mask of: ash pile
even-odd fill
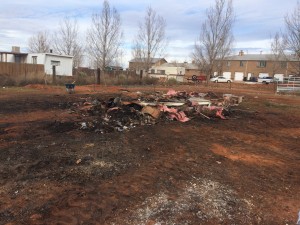
[[[170,121],[187,122],[193,119],[201,118],[202,119],[213,120],[220,119],[225,120],[229,118],[231,107],[240,105],[244,97],[230,94],[224,94],[220,96],[212,92],[203,93],[169,90],[166,94],[159,92],[148,94],[138,92],[138,98],[126,97],[120,97],[110,98],[105,101],[89,97],[84,99],[79,103],[73,103],[68,112],[76,114],[80,121],[74,123],[77,129],[96,132],[102,134],[117,131],[121,132],[132,129],[138,126],[153,125],[162,122]]]

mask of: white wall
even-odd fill
[[[282,82],[284,77],[284,74],[274,74],[274,78],[277,79],[277,80]]]
[[[162,66],[157,66],[150,68],[155,70],[155,72],[156,74],[158,70],[165,70],[165,74],[168,75],[184,75],[185,73],[185,68],[183,67],[178,67]]]
[[[168,80],[170,79],[174,79],[178,81],[179,82],[184,82],[184,75],[162,75],[150,74],[149,76],[153,78],[159,78],[157,79],[161,78],[164,78]]]
[[[32,58],[33,57],[37,57],[37,64],[43,64],[45,68],[45,73],[49,75],[52,75],[52,66],[51,61],[59,61],[61,65],[57,66],[56,67],[56,75],[67,76],[72,76],[73,62],[73,57],[69,56],[65,56],[57,55],[49,53],[34,53],[32,54],[28,54],[27,61],[27,63],[33,63]]]
[[[15,63],[15,58],[13,54],[2,54],[2,57],[1,62],[6,62]]]
[[[228,79],[231,79],[231,72],[223,72],[223,76]]]

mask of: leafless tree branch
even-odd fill
[[[69,17],[66,17],[61,21],[59,29],[54,33],[53,38],[53,44],[54,52],[64,55],[71,55],[74,57],[73,60],[73,67],[77,67],[81,65],[83,58],[82,50],[84,50],[79,42],[79,35],[77,21],[75,20],[72,21]]]
[[[285,28],[284,39],[285,49],[293,53],[298,60],[299,62],[300,58],[300,4],[298,1],[296,7],[294,10],[291,14],[287,14],[285,17]],[[300,63],[298,62],[293,64],[292,64],[296,73],[300,75]]]
[[[166,49],[167,45],[167,40],[165,32],[166,26],[166,21],[163,17],[159,15],[150,7],[148,7],[143,21],[139,23],[139,29],[134,41],[133,44],[132,54],[134,58],[138,59],[144,63],[143,68],[139,69],[145,69],[148,73],[148,71],[151,66],[151,59],[163,55]]]
[[[44,53],[49,52],[50,48],[50,44],[49,35],[48,31],[41,31],[36,34],[30,37],[28,41],[28,52],[33,53]]]
[[[223,62],[225,57],[229,55],[231,52],[234,38],[232,32],[233,24],[235,19],[233,7],[232,0],[216,0],[215,5],[209,8],[206,13],[206,19],[203,23],[200,30],[200,34],[198,39],[195,43],[194,50],[192,54],[193,59],[199,66],[202,71],[207,73],[208,77],[213,74],[214,68],[221,67],[223,65],[219,65],[215,62]]]
[[[109,65],[113,63],[118,58],[120,51],[121,40],[123,35],[121,29],[121,19],[119,14],[115,8],[111,8],[108,1],[104,0],[103,4],[103,8],[101,13],[96,13],[92,15],[92,23],[90,28],[87,32],[87,46],[89,55],[93,64],[98,68],[103,70]]]

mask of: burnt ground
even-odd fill
[[[152,88],[139,87],[122,89],[115,87],[77,87],[75,94],[67,94],[63,88],[36,86],[26,88],[0,89],[0,224],[113,224],[117,225],[136,224],[152,225],[157,224],[295,224],[300,206],[300,155],[299,151],[300,139],[300,99],[296,96],[284,96],[274,95],[272,88],[262,89],[244,87],[240,89],[234,86],[230,89],[225,89],[221,86],[212,88],[216,94],[231,93],[244,96],[243,102],[230,111],[227,121],[217,118],[207,119],[198,115],[185,123],[167,120],[162,118],[153,124],[137,125],[127,130],[119,131],[107,126],[102,129],[83,129],[82,121],[95,126],[101,112],[87,114],[75,109],[88,99],[100,101],[118,97],[128,100],[138,98],[136,91],[145,92],[167,92],[168,88]],[[207,91],[213,87],[179,86],[173,89]]]

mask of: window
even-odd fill
[[[60,61],[51,60],[51,65],[54,66],[60,66]]]
[[[226,63],[227,67],[230,67],[231,63],[230,61],[227,61],[227,65]]]
[[[37,56],[32,56],[32,64],[37,64]]]
[[[280,63],[282,69],[286,69],[287,67],[287,62],[283,61]]]
[[[244,65],[244,61],[240,61],[240,67],[243,67]]]
[[[151,74],[155,74],[155,69],[151,69]]]
[[[257,67],[262,67],[260,68],[265,67],[266,67],[267,62],[265,61],[260,61],[258,62],[257,63]]]

